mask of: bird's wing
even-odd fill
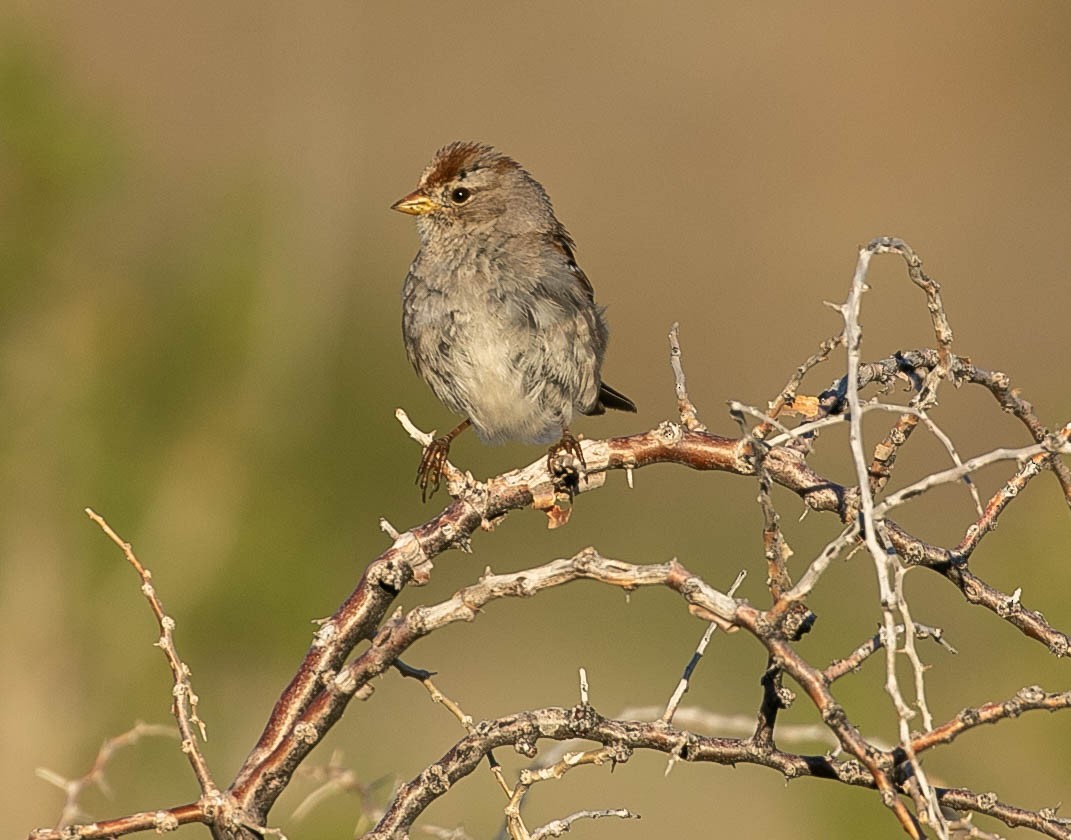
[[[575,244],[565,228],[561,228],[552,235],[551,243],[561,251],[572,274],[584,290],[589,301],[594,302],[594,290],[592,285],[583,270],[579,267],[574,254]]]

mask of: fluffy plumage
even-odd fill
[[[633,402],[601,381],[601,368],[609,336],[602,308],[595,304],[593,288],[574,258],[574,241],[556,217],[544,188],[515,161],[483,143],[455,142],[439,150],[424,171],[417,189],[394,204],[393,208],[416,216],[421,247],[410,267],[403,289],[403,336],[410,361],[446,407],[469,420],[483,441],[494,443],[510,440],[544,444],[563,438],[563,447],[579,453],[579,447],[567,432],[575,411],[600,415],[607,407],[635,412]],[[419,480],[423,488],[439,479],[423,461]],[[465,423],[439,443],[443,450],[434,469],[440,470],[451,438],[464,429]]]

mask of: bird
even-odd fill
[[[568,431],[575,414],[602,415],[607,408],[635,413],[633,401],[600,379],[609,334],[603,307],[595,303],[593,286],[575,259],[575,241],[556,216],[545,188],[516,161],[489,145],[474,141],[455,141],[439,149],[422,173],[417,188],[391,205],[392,210],[415,216],[420,245],[405,278],[402,295],[402,333],[408,360],[442,403],[463,420],[453,430],[426,445],[416,474],[423,501],[438,490],[451,442],[470,425],[484,443],[495,444],[511,440],[536,444],[557,442],[548,452],[548,470],[558,452],[570,453],[586,469],[579,441]]]

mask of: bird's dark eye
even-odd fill
[[[452,202],[456,204],[464,204],[471,196],[471,192],[469,189],[462,187],[458,187],[451,192],[450,197]]]

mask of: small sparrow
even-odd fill
[[[603,414],[606,408],[636,412],[633,401],[601,381],[600,373],[609,333],[602,308],[594,303],[594,289],[574,258],[574,241],[556,217],[544,188],[518,163],[489,146],[474,142],[454,142],[439,150],[424,171],[416,189],[393,204],[392,209],[415,216],[421,245],[403,286],[403,337],[409,361],[448,409],[465,418],[456,428],[425,447],[416,478],[424,499],[438,489],[451,440],[471,425],[487,444],[514,440],[533,443],[558,442],[548,454],[548,469],[557,452],[569,452],[585,467],[579,442],[568,431],[575,410],[587,415]]]

